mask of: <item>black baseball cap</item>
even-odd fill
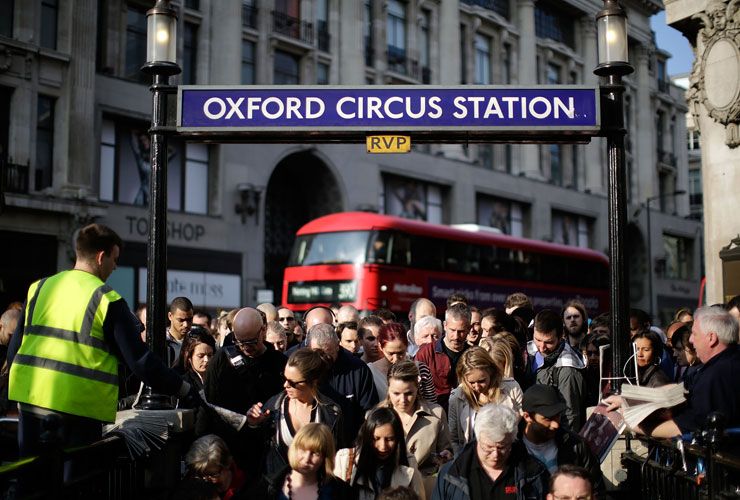
[[[561,394],[555,387],[542,384],[536,384],[525,391],[523,395],[522,406],[522,410],[530,413],[536,413],[548,418],[552,418],[558,415],[565,410],[567,406]]]

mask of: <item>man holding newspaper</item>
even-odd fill
[[[738,347],[738,321],[725,310],[719,307],[702,307],[696,310],[690,340],[704,365],[697,375],[695,384],[687,397],[687,403],[672,409],[672,417],[648,428],[640,426],[633,429],[641,433],[659,438],[668,438],[695,431],[703,427],[708,413],[719,412],[725,415],[727,427],[740,427],[740,351]],[[609,411],[625,406],[624,399],[620,396],[611,396],[604,401],[609,404]]]

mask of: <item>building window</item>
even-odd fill
[[[558,186],[563,186],[563,176],[562,153],[562,146],[557,144],[552,144],[549,146],[550,158],[550,178],[552,183]]]
[[[251,28],[253,29],[257,27],[257,8],[255,4],[255,0],[243,0],[242,7],[242,26],[247,28]]]
[[[199,10],[200,8],[200,1],[198,0],[185,0],[184,4],[186,8],[195,10]]]
[[[241,84],[254,84],[256,81],[255,54],[255,43],[248,40],[242,40],[242,50],[241,73]]]
[[[573,20],[574,18],[548,4],[537,2],[535,5],[535,27],[536,35],[540,38],[550,39],[564,44],[571,48],[575,48],[575,28]]]
[[[662,277],[668,279],[687,280],[691,279],[690,273],[693,261],[693,240],[666,234],[663,234],[664,259],[658,259],[657,274]]]
[[[300,58],[297,56],[281,50],[275,50],[274,73],[274,84],[279,85],[285,84],[287,85],[300,83],[299,68],[300,70]]]
[[[197,56],[198,34],[198,26],[192,23],[185,22],[184,25],[183,60],[182,77],[182,83],[187,85],[196,83],[197,79]]]
[[[388,66],[391,71],[406,74],[406,5],[397,0],[388,0],[387,29]]]
[[[513,168],[513,146],[510,144],[505,144],[504,147],[505,167],[505,171],[511,175]]]
[[[561,244],[586,248],[590,248],[590,234],[592,221],[588,218],[574,214],[554,210],[551,217],[552,225],[552,238],[553,242]]]
[[[503,44],[502,65],[502,84],[511,84],[511,44]]]
[[[524,237],[524,214],[528,207],[522,204],[508,199],[479,194],[476,199],[477,211],[477,224],[484,226],[491,227],[499,229],[502,233],[519,237]]]
[[[12,38],[13,32],[14,0],[4,0],[0,2],[0,36]]]
[[[57,45],[58,9],[59,11],[58,0],[41,0],[41,28],[40,45],[45,48],[56,49]]]
[[[490,64],[491,52],[491,39],[488,37],[480,34],[476,34],[474,43],[475,51],[475,74],[474,83],[477,84],[487,85],[491,83],[491,68]]]
[[[465,24],[461,24],[460,27],[460,71],[461,69],[460,80],[461,84],[466,84],[468,80],[467,79],[467,48],[466,44],[467,34],[467,28]]]
[[[546,69],[545,82],[549,85],[556,85],[561,83],[561,68],[559,65],[552,63],[548,63]]]
[[[365,65],[370,67],[374,66],[374,47],[373,24],[373,5],[372,0],[365,0],[364,5],[364,18],[363,27],[364,45]]]
[[[664,136],[665,120],[665,116],[663,111],[658,111],[656,117],[656,146],[659,160],[664,150]]]
[[[657,82],[659,91],[666,93],[668,92],[668,86],[666,66],[666,61],[660,60],[657,63]]]
[[[419,46],[420,54],[420,62],[422,74],[422,83],[427,84],[431,82],[430,43],[430,20],[431,16],[429,10],[422,10],[421,13],[420,36]]]
[[[688,146],[689,150],[700,150],[700,132],[697,130],[688,130],[687,134],[688,136]]]
[[[422,220],[433,223],[443,224],[443,205],[442,186],[408,178],[388,175],[383,177],[383,191],[381,195],[381,207],[383,207],[383,213],[413,219]]]
[[[328,27],[329,9],[328,0],[318,0],[317,13],[317,35],[318,49],[329,53],[330,45],[330,36]]]
[[[703,195],[701,175],[701,169],[690,169],[688,172],[688,181],[690,210],[692,214],[697,213],[701,213],[703,209]]]
[[[129,4],[127,7],[127,12],[126,41],[124,78],[141,82],[146,81],[146,76],[139,70],[146,60],[147,30],[146,9],[138,6]]]
[[[329,65],[322,63],[317,63],[316,74],[317,84],[324,85],[329,84]]]
[[[144,123],[121,120],[115,121],[106,117],[103,122],[100,149],[100,177],[99,196],[102,201],[145,206],[149,204],[150,156],[148,125]],[[171,137],[168,146],[168,180],[167,193],[169,210],[205,214],[208,210],[208,174],[209,156],[207,146],[202,144],[187,144]]]
[[[39,95],[37,102],[36,152],[35,180],[34,185],[37,191],[52,186],[53,161],[54,153],[54,115],[55,99],[52,97]]]

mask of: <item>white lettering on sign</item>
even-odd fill
[[[462,119],[467,117],[488,119],[494,116],[500,119],[526,118],[530,115],[538,119],[553,118],[557,119],[561,117],[561,113],[571,119],[575,116],[575,106],[573,97],[569,97],[566,102],[561,98],[557,96],[551,99],[540,96],[529,99],[525,97],[503,97],[499,100],[504,103],[505,114],[497,97],[491,97],[486,100],[484,97],[471,97],[459,96],[454,99],[453,104],[456,110],[453,114],[454,118]]]
[[[167,270],[167,304],[177,297],[182,296],[188,297],[195,306],[214,308],[233,308],[240,307],[241,301],[240,287],[241,279],[240,275],[174,270]],[[139,268],[139,285],[138,294],[140,301],[145,302],[146,298],[147,272],[146,268]]]
[[[422,287],[415,284],[406,284],[394,283],[393,288],[393,292],[401,294],[421,295],[423,291]]]

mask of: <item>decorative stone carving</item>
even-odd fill
[[[692,113],[698,125],[699,105],[704,105],[708,113],[715,121],[724,125],[726,133],[725,142],[731,149],[740,146],[740,70],[740,0],[711,0],[704,12],[692,16],[703,24],[698,35],[696,55],[690,80],[690,86],[687,96]]]

